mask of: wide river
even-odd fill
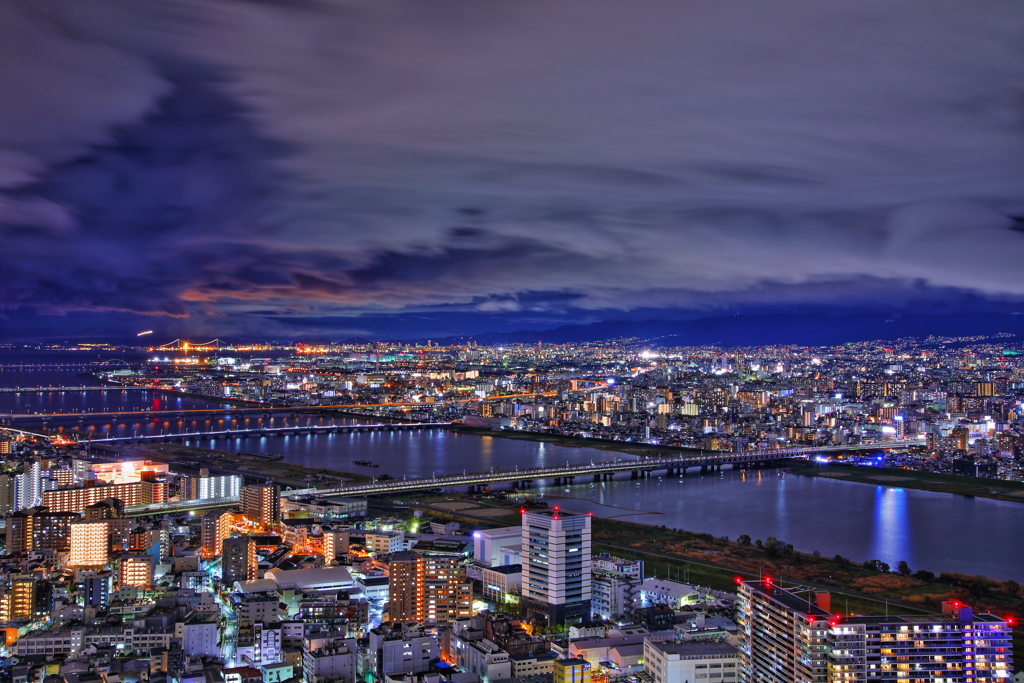
[[[1024,582],[1024,504],[800,476],[773,469],[704,474],[692,471],[685,477],[659,477],[633,481],[624,476],[610,482],[594,483],[580,479],[575,486],[537,486],[533,491],[574,510],[591,511],[598,515],[732,537],[746,534],[755,539],[773,536],[807,552],[817,550],[827,556],[839,554],[858,561],[877,557],[893,566],[905,559],[913,569],[962,572]],[[562,465],[631,457],[588,448],[571,448],[538,442],[462,434],[443,430],[196,440],[192,444],[231,451],[281,453],[288,462],[371,474],[414,477],[477,471]],[[73,412],[122,408],[216,407],[202,401],[156,393],[111,391],[57,394],[0,394],[0,413],[46,411]],[[87,429],[119,435],[195,432],[258,424],[259,418],[236,419],[215,415],[213,419],[166,420],[133,420],[123,424],[85,423]],[[72,370],[22,371],[0,370],[0,386],[83,385]],[[304,416],[275,416],[272,423],[292,425],[332,421]],[[354,465],[355,459],[379,463],[378,469]]]

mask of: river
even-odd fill
[[[858,562],[877,557],[893,566],[905,559],[913,569],[962,572],[1024,582],[1024,504],[793,475],[773,469],[673,476],[630,481],[627,475],[610,482],[582,482],[572,486],[539,486],[533,491],[574,510],[592,511],[597,515],[733,537],[745,534],[756,540],[773,536],[807,552],[817,550],[827,556],[840,554]],[[191,444],[230,451],[281,453],[287,461],[312,467],[326,467],[368,474],[415,477],[501,469],[526,468],[602,461],[630,456],[588,448],[572,448],[539,442],[463,434],[446,430],[416,431],[195,440]],[[113,391],[66,394],[21,395],[20,401],[65,411],[147,407],[218,407],[204,401],[158,393]],[[238,418],[215,414],[213,418],[132,420],[122,424],[99,423],[85,428],[117,435],[175,433],[258,425],[262,417]],[[333,419],[302,416],[273,416],[272,425],[327,424]],[[73,371],[47,371],[48,384],[82,384]],[[0,386],[26,385],[24,374],[0,371]],[[378,468],[353,465],[355,459],[377,462]],[[9,393],[0,400],[16,401]]]

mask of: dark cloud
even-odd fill
[[[550,323],[616,311],[871,302],[936,308],[960,294],[1004,301],[1024,296],[1024,242],[1019,229],[1024,197],[1024,5],[938,1],[755,4],[619,2],[515,3],[356,1],[287,3],[199,0],[77,0],[42,4],[24,1],[0,5],[0,265],[9,324],[35,325],[23,313],[115,312],[177,318],[176,328],[262,330],[269,310],[284,329],[313,321],[456,309],[487,322],[541,314]]]

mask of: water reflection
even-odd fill
[[[872,537],[872,554],[870,559],[882,559],[894,569],[900,560],[905,560],[912,564],[916,560],[911,553],[912,547],[910,526],[908,512],[907,495],[905,489],[877,486],[874,498],[874,527]]]

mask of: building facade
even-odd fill
[[[524,512],[521,531],[522,559],[522,597],[528,616],[541,619],[552,625],[567,623],[591,617],[591,519],[589,515],[578,515],[560,512],[557,507],[552,511]]]
[[[746,680],[770,683],[844,683],[858,681],[909,681],[953,683],[978,683],[991,680],[1006,680],[1012,672],[1012,648],[1011,627],[1005,620],[990,614],[974,615],[970,608],[958,602],[943,602],[943,615],[899,616],[842,616],[831,613],[828,593],[817,593],[813,604],[766,579],[741,583],[739,593],[739,623],[744,644],[741,650],[741,671]]]

